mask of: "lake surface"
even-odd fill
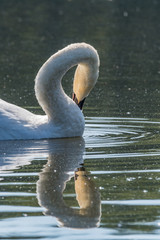
[[[25,108],[35,113],[43,114],[34,95],[34,79],[39,68],[49,56],[70,43],[77,42],[88,42],[96,48],[100,56],[101,63],[99,80],[86,101],[83,112],[85,116],[86,127],[83,137],[79,138],[27,141],[0,141],[0,239],[84,239],[143,240],[160,238],[160,82],[160,2],[156,0],[151,1],[125,0],[92,0],[86,1],[76,0],[44,0],[12,0],[8,1],[0,0],[0,7],[0,98]],[[63,81],[63,86],[67,94],[71,96],[74,68],[67,73]]]

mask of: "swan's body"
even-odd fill
[[[78,106],[74,102],[78,104],[85,99],[95,84],[98,77],[99,58],[95,49],[90,45],[83,43],[78,43],[76,44],[72,44],[52,55],[43,65],[36,76],[35,83],[35,93],[39,103],[47,115],[36,115],[24,109],[12,104],[6,102],[0,99],[0,140],[27,139],[58,138],[67,137],[82,136],[84,129],[84,118],[82,113]],[[77,97],[75,102],[65,94],[61,84],[61,79],[68,70],[75,65],[78,65],[75,74],[73,87],[74,95]]]

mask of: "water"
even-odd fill
[[[159,164],[160,158],[159,139],[159,121],[152,122],[147,119],[137,118],[107,118],[91,117],[86,119],[86,127],[84,138],[32,141],[11,141],[1,142],[1,160],[0,185],[1,191],[0,195],[1,237],[3,239],[15,238],[19,239],[50,238],[70,239],[74,238],[81,239],[103,239],[151,239],[158,239],[160,231],[160,220],[159,213],[160,201],[159,197],[160,191],[159,183],[160,179],[160,169]],[[75,174],[79,175],[75,181]],[[81,210],[79,206],[84,207]],[[93,227],[92,231],[88,230]]]
[[[159,11],[160,7],[159,1],[136,1],[122,0],[80,1],[48,0],[44,1],[18,0],[4,1],[0,0],[0,48],[1,52],[0,59],[1,64],[0,97],[5,100],[16,104],[36,113],[42,113],[34,96],[34,78],[41,64],[54,52],[72,42],[83,41],[90,43],[98,50],[101,59],[100,76],[96,86],[86,101],[84,111],[86,126],[83,138],[26,141],[0,141],[0,239],[93,239],[136,240],[159,239],[160,233],[160,136],[159,91],[160,61],[159,57],[160,45],[159,27],[160,17]],[[70,95],[74,69],[68,72],[63,81],[64,90]]]

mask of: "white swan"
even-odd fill
[[[69,137],[82,136],[84,129],[84,118],[81,110],[84,100],[94,86],[97,80],[99,71],[99,57],[96,50],[88,44],[84,43],[76,43],[68,46],[54,54],[43,64],[38,73],[35,80],[35,93],[39,103],[46,114],[47,115],[36,115],[24,109],[6,102],[0,99],[0,140],[30,139],[58,138]],[[73,87],[73,100],[64,93],[61,83],[61,79],[68,70],[75,65],[78,65],[75,73]]]

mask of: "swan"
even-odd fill
[[[11,104],[0,99],[0,140],[36,139],[60,138],[81,136],[83,135],[85,123],[83,114],[81,110],[85,99],[88,95],[96,83],[99,73],[99,67],[100,63],[98,53],[91,45],[84,43],[75,43],[69,45],[51,56],[42,66],[38,72],[35,81],[35,94],[40,106],[41,106],[46,115],[36,115],[18,106]],[[66,72],[75,65],[78,65],[75,72],[73,84],[73,95],[72,99],[66,95],[61,85],[61,81]]]

